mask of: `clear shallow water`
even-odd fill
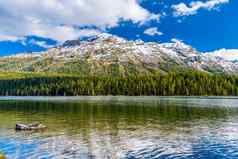
[[[65,98],[61,97],[54,98],[46,97],[35,98],[29,97],[25,98],[21,97],[2,97],[0,100],[0,151],[6,154],[9,159],[46,159],[51,158],[55,159],[68,158],[83,159],[92,158],[133,159],[150,158],[161,159],[231,159],[238,158],[238,99],[234,98],[200,97],[201,98],[192,97],[188,98],[182,97],[171,98],[167,97],[74,97]],[[47,130],[43,132],[15,132],[14,127],[16,122],[30,123],[38,120],[48,126]]]

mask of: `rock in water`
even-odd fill
[[[46,126],[42,124],[38,123],[28,124],[29,125],[25,124],[17,123],[16,126],[15,130],[16,129],[18,131],[27,131],[38,130],[42,130],[46,128]]]

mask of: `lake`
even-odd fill
[[[238,98],[232,97],[124,97],[0,97],[0,152],[4,153],[9,159],[98,159],[231,159],[238,158]],[[14,131],[15,123],[27,123],[40,122],[47,126],[47,130],[38,132],[18,132]]]

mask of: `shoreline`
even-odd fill
[[[97,96],[0,96],[0,101],[7,100],[46,100],[67,100],[65,99],[72,100],[104,100],[121,99],[128,99],[132,98],[137,99],[142,99],[146,98],[153,99],[238,99],[238,96],[129,96],[117,95],[118,96],[109,95],[107,96],[101,95]]]

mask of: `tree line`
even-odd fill
[[[210,95],[219,96],[234,96],[238,95],[238,76],[232,75],[228,75],[210,74],[202,72],[192,71],[178,73],[172,72],[165,74],[139,75],[131,75],[126,77],[120,76],[72,76],[32,76],[27,78],[13,79],[15,78],[7,79],[0,79],[0,95],[3,96],[71,96],[88,95],[92,96],[97,95],[116,95],[139,96],[149,95],[156,96],[212,96]]]

